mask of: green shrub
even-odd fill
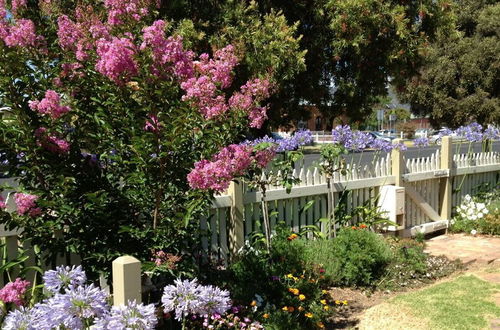
[[[309,263],[320,265],[324,277],[331,285],[354,286],[372,286],[377,279],[384,273],[385,266],[391,261],[391,251],[389,246],[381,236],[373,232],[362,229],[358,229],[347,228],[341,230],[338,234],[337,238],[330,240],[320,240],[302,243],[306,246],[305,255]]]

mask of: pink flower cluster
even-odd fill
[[[96,70],[106,76],[117,84],[122,85],[138,73],[138,68],[137,63],[134,57],[136,53],[136,48],[130,36],[121,38],[113,37],[111,40],[101,39],[97,41],[97,52],[99,59],[96,65]]]
[[[30,101],[29,104],[30,108],[37,111],[42,114],[49,115],[51,118],[56,119],[60,117],[66,113],[70,111],[70,107],[66,106],[62,106],[60,103],[60,97],[55,91],[51,90],[47,90],[44,98],[40,101]]]
[[[23,305],[23,296],[30,284],[30,282],[25,280],[21,280],[20,278],[16,278],[15,282],[10,282],[3,287],[0,291],[0,300],[6,303],[13,303],[17,306]]]
[[[44,38],[36,35],[35,26],[32,20],[26,19],[20,19],[16,20],[14,24],[10,25],[4,20],[3,15],[0,19],[0,38],[4,41],[7,46],[12,47],[26,47],[30,46],[34,47],[40,42],[44,40]],[[0,5],[0,15],[2,15],[2,10]],[[5,13],[6,13],[4,9],[3,11]]]
[[[37,207],[36,201],[38,200],[39,196],[34,195],[30,194],[20,193],[16,193],[14,197],[15,203],[17,207],[17,212],[19,215],[23,215],[27,214],[33,217],[37,216],[41,214],[41,208]]]
[[[98,18],[93,16],[91,12],[88,12],[79,7],[76,11],[77,22],[72,21],[68,16],[64,15],[59,16],[58,21],[58,38],[59,44],[63,50],[68,50],[74,52],[77,60],[82,62],[88,58],[88,52],[94,49],[94,41],[102,38],[106,39],[110,39],[109,28],[102,23]]]
[[[108,24],[113,25],[118,25],[123,24],[125,19],[131,18],[138,21],[144,17],[150,12],[148,7],[152,4],[150,0],[130,0],[126,1],[120,0],[105,0],[104,3],[105,8],[108,10]]]
[[[140,47],[141,51],[148,49],[151,49],[153,58],[152,73],[159,77],[161,77],[168,73],[172,73],[183,81],[184,80],[193,76],[194,72],[192,60],[195,54],[191,51],[185,51],[183,48],[182,38],[179,36],[171,36],[165,39],[165,34],[166,22],[162,20],[157,20],[150,26],[143,29],[143,41]]]
[[[12,0],[11,7],[12,13],[15,17],[16,16],[18,11],[22,8],[25,8],[27,4],[27,0]]]
[[[49,151],[55,153],[61,154],[65,154],[69,153],[70,148],[70,144],[68,141],[59,138],[53,135],[50,135],[45,127],[39,127],[35,132],[35,136],[37,139],[37,145],[44,148]]]
[[[201,54],[199,62],[193,62],[198,76],[189,78],[185,82],[181,83],[181,87],[186,93],[181,99],[192,102],[199,110],[206,119],[211,119],[220,115],[228,111],[229,107],[226,102],[226,98],[220,91],[219,87],[224,88],[228,87],[232,81],[232,71],[239,61],[234,54],[234,48],[231,44],[224,48],[215,52],[214,56],[214,60],[210,60],[208,54]]]
[[[259,78],[248,81],[245,85],[241,87],[241,92],[236,92],[229,100],[229,105],[232,110],[240,110],[246,112],[250,120],[250,126],[259,129],[267,118],[267,107],[259,106],[259,103],[270,96],[270,91],[271,85],[269,81],[265,79],[257,79]]]
[[[239,144],[233,144],[224,148],[217,154],[212,157],[211,161],[203,160],[195,163],[195,168],[189,173],[187,178],[191,188],[207,190],[223,191],[227,189],[231,181],[235,178],[244,175],[251,167],[264,168],[272,160],[275,155],[274,149],[256,150],[252,147],[248,145]]]
[[[7,206],[6,205],[4,198],[1,196],[0,197],[0,209],[6,209]]]

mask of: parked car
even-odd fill
[[[380,139],[390,142],[395,138],[393,136],[389,136],[383,135],[383,134],[379,132],[371,131],[372,132],[367,132],[375,139]]]

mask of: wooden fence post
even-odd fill
[[[391,161],[392,175],[395,176],[395,185],[398,186],[403,186],[403,175],[405,171],[403,159],[403,154],[400,148],[394,148],[391,152]],[[403,143],[403,139],[395,139],[392,144],[396,144]]]
[[[230,217],[229,234],[229,243],[230,247],[231,255],[235,255],[244,245],[244,213],[243,190],[243,184],[232,181],[230,184],[228,191],[228,195],[230,195],[232,200],[231,207]]]
[[[440,179],[440,185],[439,189],[440,193],[440,216],[442,220],[450,220],[452,211],[452,174],[453,162],[452,139],[450,136],[443,136],[441,144],[441,159],[440,170],[448,170],[448,176]]]
[[[113,291],[113,304],[116,306],[126,304],[129,300],[131,301],[135,300],[137,303],[141,303],[141,262],[132,256],[123,256],[114,260],[112,263]]]

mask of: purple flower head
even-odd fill
[[[469,141],[470,142],[477,142],[481,141],[483,137],[482,132],[482,127],[479,123],[474,122],[466,126],[463,126],[459,127],[456,131],[457,135],[462,137]]]
[[[30,309],[22,307],[18,309],[13,309],[6,317],[2,325],[2,329],[7,330],[34,330],[39,329],[37,322],[42,315],[34,309]]]
[[[450,136],[453,132],[453,131],[447,128],[443,129],[438,133],[440,134],[438,134],[441,139],[444,136]]]
[[[393,149],[393,145],[389,141],[381,139],[374,139],[371,143],[369,147],[377,151],[380,151],[389,152]]]
[[[114,329],[118,330],[135,329],[139,329],[143,330],[154,329],[157,323],[157,318],[155,314],[155,309],[153,304],[146,305],[138,304],[134,301],[129,301],[127,305],[113,306],[110,312],[103,317],[96,320],[94,327],[94,329],[99,330]]]
[[[333,143],[339,144],[342,145],[346,145],[352,138],[353,133],[351,129],[348,125],[339,125],[333,129],[332,132],[332,137]]]
[[[499,129],[492,126],[489,126],[489,127],[485,129],[483,137],[486,139],[495,140],[496,140],[500,139],[500,131]]]
[[[224,314],[231,306],[231,301],[229,292],[227,290],[223,290],[219,288],[214,286],[209,285],[207,286],[200,286],[200,299],[202,299],[204,303],[203,312],[199,314]]]
[[[369,134],[364,132],[358,131],[354,131],[350,139],[346,141],[345,146],[348,149],[354,151],[361,151],[365,149],[369,146],[370,146],[373,141],[373,137]]]
[[[174,311],[176,320],[181,320],[189,315],[199,315],[224,314],[231,306],[231,301],[229,297],[229,292],[213,286],[203,286],[199,284],[196,279],[190,280],[184,280],[176,279],[173,285],[166,286],[161,300],[166,313]]]
[[[266,135],[267,136],[261,137],[263,138],[258,138],[254,140],[246,140],[240,144],[251,146],[253,147],[259,144],[264,143],[276,143],[276,140]]]
[[[46,315],[44,322],[48,329],[63,327],[69,329],[82,329],[85,320],[103,317],[109,309],[107,302],[108,295],[99,288],[89,284],[89,286],[79,286],[69,289],[63,294],[57,294],[44,303],[39,305],[38,309],[44,311]]]
[[[50,270],[45,272],[43,278],[45,285],[45,289],[54,294],[59,293],[67,289],[72,289],[84,285],[86,281],[86,275],[81,266],[72,266],[71,268],[68,266],[59,266],[54,270]]]
[[[406,145],[405,145],[402,143],[398,143],[393,145],[393,149],[396,149],[402,151],[406,151],[407,149]]]
[[[310,130],[300,130],[296,132],[295,133],[293,137],[295,140],[298,146],[302,146],[305,145],[310,144],[313,140],[312,134]]]
[[[420,137],[422,138],[416,138],[413,142],[415,147],[421,148],[429,146],[429,139],[425,137]]]

